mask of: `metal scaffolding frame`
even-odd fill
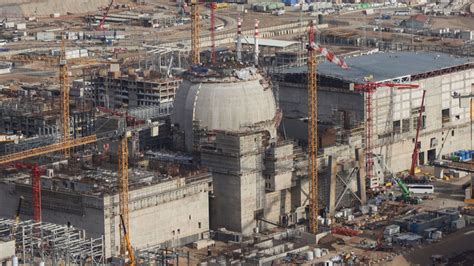
[[[40,222],[36,222],[32,220],[22,221],[17,225],[16,234],[12,236],[12,229],[15,224],[15,220],[7,219],[0,219],[0,237],[14,238],[16,242],[16,253],[19,259],[22,264],[32,264],[40,260],[53,265],[60,263],[64,265],[105,265],[105,253],[104,237],[94,238],[85,238],[85,231],[71,226]]]

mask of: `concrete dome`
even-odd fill
[[[274,95],[268,84],[265,84],[261,75],[257,73],[249,73],[239,78],[236,76],[221,78],[199,77],[195,75],[187,75],[177,92],[174,104],[174,112],[172,118],[173,123],[178,126],[180,131],[184,133],[186,149],[190,151],[193,141],[193,121],[199,121],[199,126],[201,129],[234,131],[263,130],[269,131],[271,137],[275,137],[278,124],[277,119],[277,110]]]

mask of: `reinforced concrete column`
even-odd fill
[[[329,156],[328,159],[328,164],[330,171],[330,183],[329,190],[330,188],[329,195],[329,215],[331,218],[334,217],[335,211],[336,197],[337,171],[337,167],[336,160],[332,157],[334,156]]]
[[[355,151],[356,162],[357,161],[358,161],[359,169],[357,179],[358,177],[358,190],[360,195],[359,196],[361,200],[362,204],[366,204],[366,174],[365,157],[362,151],[362,149],[358,148]]]

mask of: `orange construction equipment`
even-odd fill
[[[59,60],[59,71],[60,69],[59,78],[60,82],[61,104],[61,122],[62,142],[65,143],[70,140],[70,134],[69,111],[69,86],[68,67],[66,59],[65,42],[65,38],[62,34],[61,48]],[[63,152],[65,158],[69,158],[70,154],[70,150],[66,147]]]
[[[198,0],[191,0],[191,62],[194,66],[195,65],[200,63],[200,46],[199,39],[200,31],[200,27],[199,22],[200,24],[199,5]]]
[[[211,60],[212,64],[215,64],[216,62],[216,54],[215,35],[216,26],[215,23],[215,15],[217,7],[217,3],[216,2],[212,2],[210,6],[211,12],[211,18],[210,16],[211,22]]]
[[[128,233],[128,230],[124,222],[124,220],[123,215],[120,215],[123,232],[123,240],[125,241],[127,250],[128,252],[129,260],[129,264],[130,266],[134,266],[136,265],[136,261],[133,250]]]
[[[338,58],[331,52],[314,42],[315,31],[315,27],[312,20],[309,25],[308,34],[308,44],[307,48],[308,52],[307,68],[308,90],[308,174],[310,182],[309,189],[309,231],[314,234],[316,234],[318,230],[318,178],[317,153],[318,149],[317,122],[317,69],[316,52],[319,51],[329,61],[339,65],[342,69],[347,69],[348,67],[344,60]]]

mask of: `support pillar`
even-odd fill
[[[330,188],[329,195],[329,217],[334,217],[336,204],[336,188],[337,182],[336,178],[337,172],[337,167],[336,160],[332,157],[334,156],[329,156],[328,159],[328,164],[330,171],[330,183],[329,190]]]
[[[366,179],[365,162],[365,158],[364,154],[360,148],[356,148],[355,153],[356,161],[358,161],[359,169],[357,178],[358,182],[357,181],[358,185],[359,196],[361,200],[362,204],[366,204]]]

